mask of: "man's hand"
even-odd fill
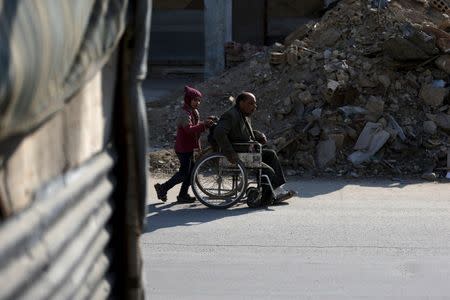
[[[264,145],[265,144],[267,143],[267,138],[265,134],[263,133],[261,133],[256,136],[255,137],[257,142],[259,142],[259,143]]]
[[[237,153],[233,152],[235,153],[230,153],[226,155],[226,156],[228,160],[231,164],[236,165],[239,160],[239,158],[237,154]]]

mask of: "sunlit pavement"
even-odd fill
[[[148,205],[147,230],[142,239],[147,292],[151,299],[387,299],[422,299],[429,298],[450,299],[450,193],[450,183],[425,183],[382,181],[291,180],[288,185],[299,192],[298,197],[291,199],[288,204],[260,209],[251,209],[242,204],[227,210],[215,210],[206,208],[200,203],[179,205],[175,203],[178,187],[171,192],[166,203],[157,200],[152,185],[163,180],[153,180],[150,184],[150,201]]]

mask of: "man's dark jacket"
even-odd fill
[[[234,106],[231,108],[222,115],[217,125],[214,130],[214,138],[221,150],[226,156],[235,154],[235,148],[234,150],[231,143],[243,143],[253,141],[257,141],[262,134],[257,131],[252,129],[251,122],[250,118],[242,114],[237,106]]]

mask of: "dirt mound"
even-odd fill
[[[201,110],[201,116],[219,115],[231,105],[230,98],[245,90],[254,92],[258,100],[258,109],[253,118],[254,127],[265,132],[271,139],[271,146],[277,149],[284,164],[299,174],[350,176],[414,176],[426,173],[428,179],[446,175],[448,167],[450,121],[449,96],[450,50],[450,35],[445,31],[448,26],[442,13],[415,1],[391,1],[387,9],[379,10],[368,7],[366,1],[342,0],[317,23],[306,24],[287,37],[284,45],[277,44],[269,49],[263,49],[249,59],[219,76],[197,86],[205,95]],[[152,108],[148,111],[151,130],[150,143],[154,146],[172,147],[175,131],[173,111],[180,106],[182,97],[181,93],[172,96],[166,107]]]

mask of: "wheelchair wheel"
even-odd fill
[[[212,153],[201,158],[194,166],[192,176],[192,189],[197,199],[206,206],[213,208],[228,208],[235,204],[244,196],[247,183],[247,174],[244,166],[242,162],[238,162],[237,165],[231,165],[223,154],[219,153]]]
[[[246,194],[247,196],[247,202],[246,200],[247,205],[251,208],[257,208],[261,206],[262,202],[261,198],[261,194],[257,187],[249,187],[247,190]]]

